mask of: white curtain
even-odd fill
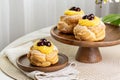
[[[0,50],[1,50],[7,45],[11,42],[20,37],[26,34],[39,29],[42,28],[47,27],[54,24],[57,24],[58,21],[60,16],[63,15],[64,10],[65,10],[73,6],[78,6],[85,11],[86,14],[93,13],[101,17],[110,13],[120,13],[120,4],[109,4],[103,5],[103,8],[99,8],[98,4],[96,7],[95,2],[95,0],[0,0]]]

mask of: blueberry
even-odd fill
[[[50,47],[51,45],[51,44],[48,40],[46,43],[45,41],[45,45]]]
[[[45,44],[43,42],[39,42],[38,41],[37,46],[43,46]]]
[[[88,20],[92,20],[90,19],[93,17],[89,16],[87,18]]]
[[[78,7],[73,7],[68,10],[79,11],[82,10]]]
[[[94,14],[89,14],[88,17],[89,20],[93,20],[94,18]]]
[[[95,18],[91,17],[90,16],[89,20],[93,20]]]
[[[76,11],[80,11],[82,10],[78,7],[77,6]]]
[[[89,14],[88,16],[92,17],[93,19],[95,17],[94,14]]]
[[[81,18],[83,19],[87,19],[89,17],[86,15]]]
[[[43,38],[44,39],[39,40],[42,42],[47,42],[47,40]]]

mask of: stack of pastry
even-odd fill
[[[106,26],[104,24],[100,19],[101,18],[99,18],[93,14],[91,14],[83,16],[81,20],[79,20],[78,25],[75,27],[74,28],[73,33],[74,31],[75,38],[79,40],[92,41],[99,41],[104,39],[105,37],[105,30]]]
[[[65,15],[60,17],[60,21],[58,23],[57,28],[60,32],[64,33],[68,33],[66,34],[70,33],[74,34],[74,35],[77,40],[92,41],[99,41],[104,39],[105,37],[105,28],[106,28],[105,24],[101,21],[99,17],[95,16],[94,14],[84,15],[83,9],[82,11],[81,9],[77,7],[73,7],[71,8],[70,9],[65,11],[64,13]]]
[[[74,7],[70,8],[70,9],[65,11],[63,16],[60,17],[60,21],[59,21],[57,26],[58,30],[59,30],[64,33],[71,34],[73,34],[73,29],[78,23],[79,19],[81,19],[84,14],[83,10],[82,10],[78,7]]]
[[[33,46],[32,46],[30,51],[27,55],[27,56],[29,60],[32,65],[37,66],[45,67],[49,66],[53,64],[56,64],[58,61],[59,60],[58,55],[58,50],[55,45],[51,42],[45,39],[41,39],[37,41],[36,41]]]

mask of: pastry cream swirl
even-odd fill
[[[84,15],[84,13],[81,9],[81,11],[77,11],[67,10],[63,13],[66,15],[71,15],[69,16],[74,15],[76,15],[81,14],[79,15]]]
[[[95,16],[93,20],[83,19],[79,20],[79,25],[84,26],[91,27],[95,26],[99,24],[100,20],[99,18]]]
[[[43,45],[45,46],[37,46],[37,43],[40,41],[36,41],[34,44],[32,49],[40,51],[41,53],[48,54],[52,52],[54,48],[54,46],[52,42],[50,47],[48,46]]]

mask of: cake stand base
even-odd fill
[[[100,52],[98,48],[99,47],[79,47],[79,48],[76,55],[76,60],[80,62],[89,63],[93,63],[100,62],[102,59]]]
[[[75,39],[75,36],[72,34],[65,34],[60,32],[57,28],[57,26],[53,27],[50,32],[52,37],[58,41],[63,43],[66,44],[77,46],[79,46],[79,49],[76,55],[76,60],[80,62],[89,63],[94,63],[99,62],[103,59],[102,58],[100,54],[100,52],[98,48],[101,47],[113,46],[114,45],[120,44],[120,27],[107,24],[105,24],[106,26],[106,30],[105,28],[106,35],[104,40],[100,41],[93,42],[87,41],[83,41]]]

